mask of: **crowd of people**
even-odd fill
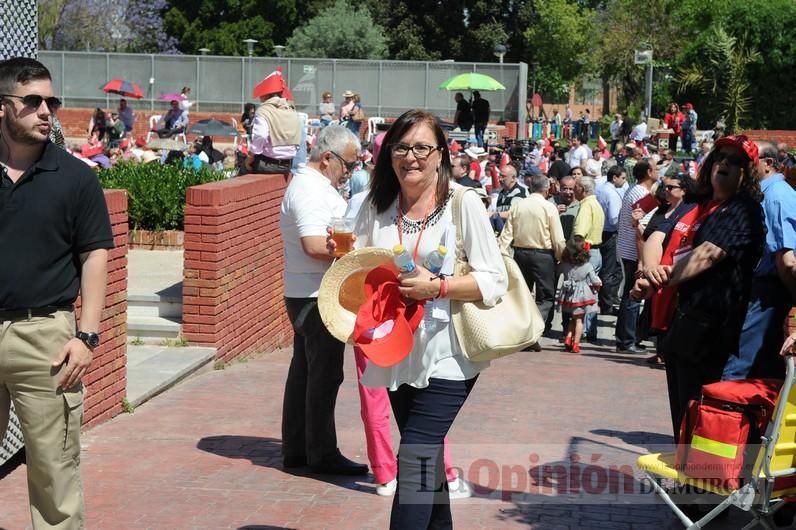
[[[553,134],[536,142],[521,164],[489,151],[477,140],[465,148],[446,137],[438,118],[423,110],[408,110],[364,148],[353,126],[332,120],[356,121],[358,99],[348,90],[338,114],[332,105],[318,109],[328,122],[309,146],[281,72],[273,72],[255,90],[261,104],[245,109],[251,138],[247,156],[237,165],[247,171],[292,175],[281,204],[279,225],[284,245],[284,291],[286,311],[294,331],[293,354],[284,391],[282,426],[283,466],[321,474],[366,475],[370,467],[347,459],[338,449],[334,410],[343,375],[344,343],[334,337],[319,314],[318,299],[322,278],[338,254],[332,219],[350,219],[355,248],[403,246],[411,254],[417,270],[389,278],[383,288],[422,317],[413,320],[412,341],[404,357],[377,363],[362,343],[355,347],[365,437],[377,495],[393,496],[391,529],[452,528],[450,498],[470,496],[471,486],[455,472],[446,448],[448,430],[489,363],[466,358],[452,320],[452,303],[470,301],[493,307],[510,288],[502,252],[512,254],[546,324],[544,334],[561,339],[561,350],[578,354],[584,341],[599,341],[597,314],[615,314],[614,343],[618,354],[641,355],[655,336],[655,353],[647,361],[665,368],[675,441],[686,405],[707,382],[753,377],[783,377],[784,320],[796,297],[796,165],[787,145],[752,141],[744,136],[721,136],[706,147],[700,161],[677,161],[669,149],[652,150],[640,137],[591,147],[585,135],[574,134],[566,145]],[[156,153],[125,130],[108,152],[86,153],[84,145],[71,148],[75,158],[48,141],[59,105],[47,69],[35,60],[18,58],[0,62],[1,204],[19,206],[0,235],[10,252],[0,267],[6,281],[0,287],[0,317],[8,325],[0,343],[0,356],[11,358],[23,351],[24,362],[0,363],[0,430],[5,430],[10,402],[14,401],[26,441],[34,527],[82,525],[83,501],[79,477],[81,385],[97,345],[112,234],[102,192],[92,172],[74,158],[136,159],[144,163],[180,158],[190,168],[239,158],[235,152],[218,153],[209,137],[183,151]],[[471,272],[453,275],[454,252],[448,253],[437,274],[428,270],[426,258],[459,239]],[[135,117],[122,103],[116,117],[97,112],[88,131],[104,149],[108,130]],[[390,441],[390,411],[401,433],[397,456]],[[83,306],[78,320],[72,308],[80,286]],[[453,219],[454,197],[459,197],[460,219]],[[561,313],[561,329],[554,328],[556,311]]]
[[[452,190],[470,186],[480,200],[467,203],[470,240],[465,251],[473,266],[473,278],[440,278],[423,270],[417,277],[399,276],[400,291],[409,301],[441,298],[493,301],[494,292],[502,290],[503,272],[493,258],[501,251],[512,252],[546,322],[545,336],[559,338],[565,351],[579,353],[583,341],[598,342],[599,314],[616,315],[612,339],[618,355],[642,355],[649,350],[648,364],[665,369],[670,398],[673,435],[677,440],[684,408],[709,382],[750,377],[784,377],[784,364],[779,356],[786,315],[796,297],[796,260],[793,255],[796,232],[796,171],[787,145],[751,141],[743,136],[721,136],[705,146],[700,160],[676,159],[672,150],[632,140],[594,148],[575,135],[567,146],[552,136],[536,143],[524,162],[515,164],[474,144],[464,149],[443,136],[437,119],[421,111],[409,111],[358,158],[353,137],[336,146],[320,146],[312,153],[327,160],[330,189],[343,197],[338,206],[323,209],[315,202],[313,230],[290,237],[306,247],[305,239],[315,238],[314,255],[304,251],[300,258],[318,265],[317,283],[335,254],[327,217],[347,215],[356,221],[357,246],[389,247],[398,242],[416,250],[415,263],[420,263],[444,239]],[[378,492],[397,490],[391,523],[392,528],[424,528],[450,524],[447,502],[430,492],[451,489],[444,449],[446,431],[484,367],[462,357],[455,344],[437,343],[427,330],[415,332],[415,343],[407,359],[386,369],[362,360],[360,385],[387,389],[401,434],[397,473],[377,473]],[[367,399],[363,394],[363,416],[372,467],[383,467],[370,449],[377,441]],[[418,458],[435,462],[427,497],[419,496]],[[297,202],[285,200],[282,211],[283,228],[303,218]],[[362,468],[346,460],[340,464],[351,473],[365,473]],[[302,293],[307,301],[317,295],[317,284]],[[562,327],[554,329],[554,314],[560,310]],[[296,352],[311,348],[306,334]],[[427,414],[439,420],[433,425],[423,419]],[[401,496],[411,496],[411,503],[398,503]]]

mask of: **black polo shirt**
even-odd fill
[[[103,191],[94,172],[84,163],[48,141],[39,160],[14,184],[3,169],[0,178],[0,309],[20,309],[70,305],[74,302],[79,292],[81,267],[78,254],[92,250],[113,248],[113,239],[108,211]]]

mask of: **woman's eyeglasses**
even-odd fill
[[[730,164],[738,166],[742,166],[746,162],[746,158],[744,156],[737,153],[727,153],[722,151],[718,151],[714,153],[714,159],[715,163],[720,163],[725,161]]]
[[[670,191],[670,192],[675,189],[682,189],[682,187],[681,186],[673,185],[665,185],[664,188],[666,191]]]
[[[441,149],[440,147],[426,144],[416,144],[411,146],[406,144],[399,143],[391,145],[391,152],[394,157],[404,157],[408,155],[409,151],[412,151],[416,159],[423,159],[427,158],[435,151]]]
[[[46,102],[48,108],[51,112],[61,105],[61,101],[56,97],[52,96],[46,98],[37,94],[31,94],[22,96],[11,94],[0,94],[0,98],[16,98],[21,100],[24,106],[33,109],[37,109],[41,106],[42,102]]]

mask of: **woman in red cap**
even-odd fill
[[[482,203],[475,193],[465,193],[461,205],[461,218],[454,224],[451,211],[451,165],[449,149],[437,118],[424,110],[411,110],[399,117],[386,134],[383,148],[378,156],[367,201],[358,215],[355,228],[357,247],[391,247],[401,243],[413,256],[418,272],[399,276],[399,289],[404,298],[423,303],[423,318],[413,335],[413,343],[408,355],[385,368],[369,362],[361,381],[366,387],[388,387],[393,412],[401,434],[398,462],[398,489],[393,502],[390,529],[452,528],[448,490],[443,461],[443,440],[474,385],[479,373],[488,363],[471,362],[464,357],[450,320],[450,300],[482,301],[489,306],[493,305],[507,292],[507,274]],[[420,264],[441,245],[455,249],[456,225],[461,227],[465,253],[473,271],[467,275],[451,277],[455,252],[448,253],[439,275],[434,275]]]
[[[677,439],[682,418],[690,400],[698,399],[703,385],[719,381],[730,353],[739,351],[739,340],[749,298],[754,270],[762,254],[765,237],[758,172],[759,159],[757,146],[745,136],[727,136],[718,140],[700,168],[697,180],[697,191],[700,197],[697,216],[673,253],[673,265],[644,264],[644,277],[637,282],[634,291],[636,295],[651,295],[653,289],[668,286],[677,287],[677,302],[666,335],[661,339],[659,349],[665,358],[673,431]],[[665,234],[677,229],[678,220],[673,219],[657,228]]]

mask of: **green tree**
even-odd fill
[[[335,4],[325,9],[294,32],[287,42],[287,54],[296,57],[326,57],[356,59],[383,59],[387,53],[387,46],[383,28],[374,22],[366,7],[355,8],[346,0],[337,0]]]
[[[459,59],[463,49],[464,40],[464,2],[460,0],[441,0],[437,2],[429,2],[421,0],[364,0],[377,23],[384,27],[388,50],[388,57],[392,59],[405,60],[428,60]]]
[[[655,70],[662,73],[672,68],[678,51],[687,37],[684,33],[682,20],[674,14],[676,0],[606,0],[596,11],[594,52],[592,57],[596,63],[596,68],[603,79],[617,82],[621,88],[621,99],[620,106],[624,109],[630,106],[643,107],[646,66],[634,65],[634,52],[643,45],[650,46],[653,52]],[[660,115],[666,106],[658,106],[659,102],[668,100],[672,97],[658,90],[653,102],[652,115]]]
[[[791,0],[724,0],[720,2],[704,2],[700,0],[680,0],[675,12],[686,40],[678,58],[678,64],[687,67],[705,62],[705,51],[713,34],[706,29],[720,25],[728,35],[748,49],[758,51],[760,59],[746,64],[746,78],[749,83],[747,95],[748,101],[747,124],[753,128],[786,129],[796,128],[796,91],[782,88],[796,86],[796,3]],[[709,91],[693,87],[683,92],[685,97],[694,102],[700,112],[700,122],[706,126],[720,117],[721,108],[715,105],[715,99]]]
[[[212,54],[225,55],[246,55],[247,49],[244,39],[255,39],[254,54],[259,55],[272,55],[274,44],[284,44],[297,24],[297,9],[295,0],[171,0],[171,7],[165,17],[165,27],[168,33],[177,39],[179,50],[185,53],[196,54],[198,49],[205,47],[210,49]]]
[[[713,115],[719,115],[724,119],[729,133],[739,131],[751,109],[750,84],[748,77],[748,66],[759,61],[761,57],[757,50],[746,47],[744,43],[727,33],[720,23],[710,29],[702,54],[702,61],[689,64],[681,67],[677,80],[679,93],[694,89],[710,96],[710,106],[706,109]]]
[[[589,55],[593,37],[593,10],[565,0],[549,0],[536,3],[532,24],[524,31],[524,37],[529,47],[533,49],[532,58],[532,67],[536,69],[537,86],[546,99],[560,99],[567,90],[567,85],[571,84],[592,71]]]

